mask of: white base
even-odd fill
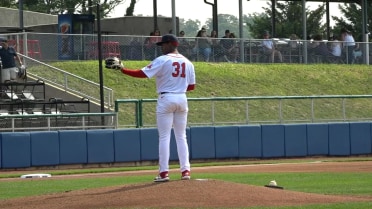
[[[51,177],[51,174],[25,174],[27,175],[22,175],[21,178],[47,178]]]

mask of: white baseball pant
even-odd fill
[[[172,124],[175,136],[181,172],[188,170],[190,171],[189,153],[186,135],[186,131],[188,108],[187,98],[185,93],[168,93],[159,95],[157,105],[156,111],[157,117],[157,125],[159,137],[159,173],[166,171],[169,171],[170,143]]]

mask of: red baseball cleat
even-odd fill
[[[154,182],[165,182],[169,181],[169,176],[167,171],[159,173],[159,175],[154,178]]]
[[[186,170],[182,172],[181,180],[190,180],[191,179],[190,172],[191,171]]]

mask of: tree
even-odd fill
[[[117,6],[125,0],[23,0],[24,10],[26,10],[56,15],[61,14],[87,14],[90,10],[94,15],[96,12],[95,8],[98,2],[102,9],[101,13],[101,17],[105,17]],[[0,6],[4,6],[14,8],[18,8],[18,1],[14,0],[1,0]],[[134,3],[130,5],[134,8]]]
[[[15,0],[1,0],[0,3],[0,7],[15,8],[16,8],[16,4],[17,4]]]
[[[136,2],[136,0],[131,0],[130,6],[126,9],[126,13],[125,16],[133,16],[134,9]]]
[[[336,23],[334,29],[333,27],[333,32],[338,35],[341,29],[342,28],[346,28],[353,32],[357,34],[358,35],[353,35],[357,42],[358,41],[362,41],[362,35],[363,37],[362,30],[363,26],[362,25],[363,21],[362,20],[362,9],[360,5],[355,3],[344,3],[343,5],[339,5],[339,10],[344,15],[340,17],[336,16],[332,16],[332,18],[335,22]],[[368,31],[372,31],[372,2],[368,0],[367,5],[368,18],[369,17],[368,21]]]
[[[277,1],[275,10],[276,14],[275,22],[276,26],[276,30],[275,32],[277,37],[288,37],[292,34],[297,34],[300,38],[302,35],[302,3],[298,1],[287,1],[282,3],[278,2]],[[267,8],[263,7],[264,12],[260,14],[256,13],[248,16],[253,20],[246,23],[250,31],[252,36],[258,38],[262,38],[262,32],[266,30],[271,30],[272,26],[271,18],[273,13],[271,7],[271,3],[267,2],[268,6]],[[324,4],[317,7],[319,8],[311,11],[306,7],[307,19],[307,34],[323,34],[326,28],[325,24],[322,24],[322,19],[325,13],[325,8]]]
[[[189,20],[185,21],[185,19],[181,18],[179,21],[179,26],[181,31],[182,30],[184,31],[186,35],[184,36],[188,37],[192,37],[196,36],[198,30],[200,30],[201,26],[201,22],[198,20],[187,19]]]

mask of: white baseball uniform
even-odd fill
[[[188,110],[188,104],[186,95],[186,91],[189,85],[195,84],[195,72],[193,64],[181,54],[171,53],[157,57],[152,63],[141,70],[146,74],[148,78],[155,77],[156,81],[157,93],[159,94],[156,108],[158,135],[159,133],[159,173],[169,170],[170,143],[172,125],[174,130],[181,172],[186,170],[190,171],[189,152],[186,136],[186,130]]]

